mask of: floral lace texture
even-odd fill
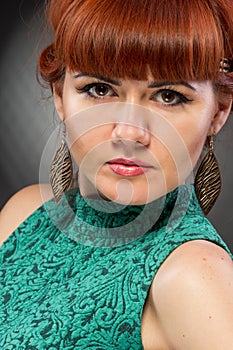
[[[197,201],[193,187],[187,184],[172,192],[165,197],[150,204],[149,211],[145,210],[145,206],[109,207],[109,203],[94,199],[90,202],[83,199],[77,190],[69,192],[65,199],[57,206],[52,199],[37,210],[23,223],[12,234],[2,246],[0,252],[0,349],[5,350],[19,349],[24,350],[60,349],[71,350],[78,349],[109,350],[113,349],[136,350],[143,349],[141,335],[141,324],[142,312],[149,288],[159,267],[172,251],[180,245],[191,240],[201,239],[208,240],[220,245],[230,253],[227,247],[208,220],[203,215]],[[130,229],[123,230],[128,224]]]

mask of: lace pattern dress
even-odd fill
[[[214,242],[230,252],[226,245],[210,223],[204,216],[199,206],[193,186],[185,184],[162,198],[144,206],[123,206],[97,199],[83,199],[78,190],[69,191],[58,205],[52,200],[48,201],[27,218],[11,235],[0,248],[0,349],[5,350],[30,350],[59,349],[70,350],[79,349],[108,350],[113,349],[136,350],[143,349],[141,334],[141,321],[143,307],[151,284],[158,269],[171,252],[183,243],[193,240],[202,239]]]

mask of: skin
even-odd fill
[[[112,83],[107,77],[101,79],[83,74],[67,72],[65,77],[63,93],[61,98],[55,91],[54,96],[56,108],[61,119],[67,127],[68,136],[71,134],[71,149],[74,157],[79,167],[79,184],[82,194],[86,196],[95,193],[96,189],[106,197],[120,203],[141,204],[151,201],[172,190],[184,182],[196,163],[200,155],[207,136],[219,132],[226,119],[228,109],[220,110],[211,82],[196,82],[173,84],[157,82],[150,76],[147,81],[135,81],[115,79]],[[124,159],[134,157],[140,160],[146,160],[152,166],[146,174],[139,176],[121,176],[113,172],[105,162],[119,157]],[[109,104],[119,102],[135,106],[135,111],[129,113],[120,120],[103,120]],[[97,112],[90,115],[82,113],[93,109],[97,107]],[[140,108],[150,111],[149,117],[146,112],[142,112]],[[95,124],[89,121],[95,117]]]
[[[221,99],[214,92],[211,82],[189,82],[190,86],[165,84],[159,87],[149,87],[153,80],[150,76],[147,81],[137,81],[121,80],[114,84],[108,82],[109,90],[105,90],[107,82],[93,77],[80,76],[67,70],[62,97],[54,91],[54,101],[58,113],[71,135],[72,153],[80,168],[80,186],[82,194],[86,196],[96,193],[96,187],[105,197],[123,203],[127,202],[130,189],[130,204],[145,203],[158,197],[164,192],[170,191],[184,181],[190,170],[190,166],[184,169],[180,165],[188,153],[187,164],[195,165],[204,145],[207,135],[219,132],[228,117],[231,106],[231,98]],[[233,266],[231,258],[223,249],[212,243],[198,240],[186,243],[173,251],[160,268],[153,280],[143,312],[142,321],[142,339],[145,350],[220,350],[232,350],[233,338]],[[51,195],[48,185],[27,187],[12,197],[1,212],[0,221],[1,240],[4,241],[16,227],[42,203],[40,195],[41,189],[50,199]],[[94,107],[106,106],[115,102],[123,102],[140,108],[145,108],[155,116],[156,123],[151,122],[151,118],[144,120],[140,114],[132,113],[120,121],[112,121],[105,124],[101,123],[90,129],[81,115],[77,133],[72,134],[72,128],[77,124],[72,124],[73,116]],[[114,173],[105,162],[117,156],[131,157],[126,153],[128,149],[139,157],[146,157],[154,167],[145,175],[123,177]],[[170,142],[164,143],[162,130],[158,131],[161,119],[164,123],[166,132],[172,130],[175,137]],[[97,90],[92,86],[88,93],[81,91],[85,85],[100,83]],[[180,156],[174,152],[177,140],[181,140],[182,147]],[[178,104],[177,91],[188,99],[187,103]],[[163,96],[160,91],[168,88],[176,91]],[[105,96],[94,98],[97,91]],[[119,191],[119,183],[125,185]],[[156,183],[155,190],[150,184]]]

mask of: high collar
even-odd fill
[[[127,244],[138,239],[142,239],[150,232],[158,230],[162,227],[165,227],[167,231],[175,228],[186,214],[193,212],[201,211],[192,185],[183,185],[170,192],[162,197],[144,205],[130,205],[126,206],[99,198],[86,198],[82,197],[78,189],[69,191],[62,199],[58,205],[54,204],[49,206],[48,212],[50,217],[55,225],[64,233],[72,239],[81,244],[98,247],[114,247]]]

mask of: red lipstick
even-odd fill
[[[109,161],[107,163],[112,171],[117,174],[123,176],[136,176],[141,175],[149,171],[152,167],[150,164],[141,161],[136,159],[117,158]]]

